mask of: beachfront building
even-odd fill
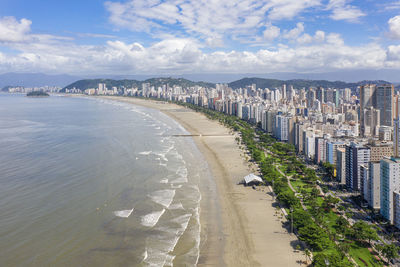
[[[327,141],[326,146],[326,159],[325,161],[330,163],[331,164],[336,165],[337,163],[337,152],[338,148],[344,148],[346,144],[345,142],[341,141]]]
[[[394,192],[400,192],[400,158],[396,158],[392,157],[393,158],[385,158],[380,161],[380,173],[381,181],[380,214],[392,223],[394,222]]]
[[[338,148],[336,153],[337,155],[336,169],[337,175],[337,180],[341,185],[345,185],[346,183],[346,149],[344,148]]]
[[[360,144],[351,141],[350,145],[346,145],[346,186],[350,189],[354,191],[361,191],[361,174],[360,169],[361,165],[367,165],[370,160],[370,149]]]
[[[372,209],[377,210],[381,209],[380,208],[380,174],[380,162],[369,162],[368,167],[368,173],[365,178],[366,178],[363,182],[363,188],[364,194],[363,195],[364,199]]]
[[[289,117],[288,117],[285,115],[276,115],[275,118],[275,128],[274,135],[278,140],[283,141],[288,141],[289,139]]]

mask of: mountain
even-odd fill
[[[272,79],[256,78],[245,78],[232,82],[228,84],[232,89],[243,88],[247,86],[247,85],[256,84],[257,88],[274,88],[282,86],[284,84],[288,85],[293,85],[294,88],[304,88],[308,89],[310,87],[318,87],[320,86],[326,88],[347,88],[356,89],[360,85],[371,83],[377,84],[390,83],[386,81],[381,80],[373,81],[363,81],[355,83],[348,83],[341,81],[314,80],[305,80],[301,79],[285,80]]]
[[[79,77],[61,74],[59,75],[50,75],[39,73],[5,73],[0,75],[0,88],[12,85],[17,86],[32,87],[49,86],[53,86],[62,87],[81,78]]]
[[[108,88],[115,87],[121,87],[123,86],[128,88],[133,87],[141,88],[143,83],[148,83],[152,86],[158,87],[167,84],[170,86],[175,86],[190,87],[198,85],[204,87],[215,87],[215,84],[211,83],[203,82],[194,82],[186,79],[180,78],[153,78],[142,81],[134,80],[123,79],[125,80],[103,79],[86,79],[77,81],[64,87],[61,92],[65,92],[65,89],[69,89],[76,88],[83,90],[90,88],[97,88],[99,83],[105,83]]]

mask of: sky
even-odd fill
[[[83,1],[43,0],[0,0],[0,73],[15,72],[38,72],[50,74],[93,75],[105,74],[114,75],[131,75],[224,74],[247,73],[261,74],[281,72],[298,73],[334,73],[389,70],[395,80],[398,71],[399,78],[395,81],[400,81],[400,1],[346,0],[127,0],[87,0]]]

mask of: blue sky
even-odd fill
[[[44,0],[38,1],[0,0],[0,73],[11,72],[36,72],[96,75],[103,74],[135,75],[140,74],[231,73],[264,73],[280,72],[309,73],[369,70],[400,70],[400,1],[318,0],[125,0],[54,1]]]

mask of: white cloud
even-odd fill
[[[287,30],[284,36],[286,39],[293,40],[297,39],[300,35],[301,34],[303,33],[304,29],[304,24],[300,22],[296,24],[296,27],[288,31]]]
[[[116,40],[108,41],[105,45],[97,46],[77,45],[70,42],[60,42],[56,44],[42,43],[20,43],[12,47],[20,52],[15,55],[0,55],[0,72],[11,71],[23,71],[60,72],[72,74],[93,74],[97,73],[118,74],[153,74],[208,73],[212,72],[223,73],[241,73],[245,70],[250,73],[287,72],[318,72],[325,71],[387,68],[400,67],[400,46],[390,46],[387,50],[376,44],[352,47],[345,45],[338,34],[326,34],[318,31],[313,35],[303,35],[305,39],[312,39],[305,45],[299,42],[297,47],[290,47],[283,45],[275,49],[261,49],[253,51],[222,51],[206,52],[202,51],[203,45],[194,39],[169,39],[160,41],[149,46],[145,46],[139,43],[128,43]],[[321,41],[323,36],[326,41]]]
[[[328,5],[327,8],[328,10],[332,10],[332,14],[329,16],[334,20],[343,20],[351,22],[358,22],[360,18],[366,15],[365,13],[361,11],[358,7],[351,5],[348,4],[349,0],[330,0]]]
[[[223,50],[216,49],[211,52],[205,48],[205,43],[194,37],[186,38],[178,38],[171,35],[163,35],[162,39],[150,45],[146,45],[136,42],[127,43],[120,40],[110,40],[102,45],[81,45],[68,41],[68,38],[42,34],[35,34],[30,32],[30,21],[23,19],[19,21],[12,18],[2,19],[1,20],[2,33],[1,45],[15,50],[13,54],[0,53],[0,72],[16,71],[27,72],[35,71],[46,72],[59,72],[73,74],[97,74],[101,73],[114,74],[154,74],[207,73],[213,72],[224,73],[244,73],[293,72],[311,72],[330,71],[348,69],[365,69],[394,68],[400,67],[400,46],[389,46],[387,49],[375,43],[362,46],[346,46],[340,34],[317,31],[313,34],[304,33],[304,23],[298,22],[295,28],[283,32],[277,27],[267,23],[260,27],[262,34],[260,41],[273,40],[281,36],[291,41],[290,45],[282,44],[271,48],[247,51]],[[210,44],[220,45],[222,41],[221,37],[211,29],[212,34],[208,35]],[[5,38],[4,29],[19,33],[18,38]],[[249,18],[246,23],[251,26],[257,24],[253,18]],[[227,20],[227,26],[219,25],[221,29],[225,27],[229,28]]]
[[[320,5],[320,0],[295,0],[297,1],[289,0],[274,0],[272,1],[268,1],[270,4],[271,8],[269,14],[269,18],[273,20],[290,19],[302,12],[304,10],[311,7],[315,7]]]
[[[2,17],[4,18],[0,18],[0,42],[18,42],[23,41],[27,39],[27,35],[30,31],[31,21],[26,19],[22,19],[18,21],[13,17]]]
[[[221,0],[217,1],[201,0],[153,0],[149,1],[143,0],[132,0],[125,2],[106,2],[105,5],[110,14],[109,21],[118,28],[125,28],[135,31],[156,34],[166,29],[170,32],[177,34],[182,32],[196,38],[200,38],[209,42],[214,39],[221,41],[226,36],[256,35],[260,31],[273,20],[290,19],[309,8],[320,5],[320,0]],[[270,37],[269,32],[266,37]],[[276,33],[276,29],[272,29]]]
[[[29,20],[24,18],[18,21],[15,17],[0,17],[0,43],[13,43],[13,46],[15,46],[19,43],[29,42],[42,43],[52,43],[60,41],[64,41],[73,40],[72,38],[68,37],[49,35],[51,34],[35,34],[31,33],[31,26],[32,22]]]
[[[325,32],[320,30],[319,30],[317,31],[316,32],[314,38],[315,41],[318,42],[323,42],[325,39]]]
[[[272,26],[267,27],[263,32],[263,37],[268,41],[272,41],[278,37],[279,37],[280,33],[280,28],[277,27],[272,25]]]
[[[400,15],[398,16],[396,16],[390,19],[389,19],[388,23],[389,27],[389,33],[390,37],[394,38],[395,39],[400,39]]]
[[[396,45],[392,45],[388,47],[387,54],[387,58],[389,62],[397,62],[398,65],[400,61],[400,45],[394,46]]]
[[[386,11],[396,10],[400,9],[400,1],[398,1],[394,2],[385,4],[383,4],[385,12]]]
[[[302,44],[307,44],[312,42],[313,41],[313,37],[308,34],[304,34],[298,38],[297,41],[298,42]]]

